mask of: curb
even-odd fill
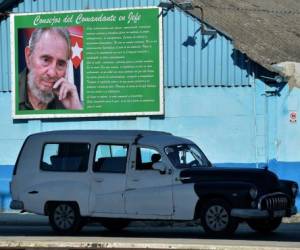
[[[124,242],[102,242],[98,241],[80,242],[74,242],[66,241],[62,242],[56,241],[23,241],[19,242],[15,241],[0,241],[0,249],[23,249],[27,250],[38,249],[45,249],[43,248],[52,249],[117,249],[123,250],[128,249],[135,249],[142,250],[140,249],[155,250],[175,249],[178,250],[243,250],[283,250],[287,249],[286,246],[261,246],[237,245],[221,242],[217,244],[206,243],[189,243],[185,244],[175,243],[166,243],[134,242],[130,243]],[[289,247],[288,250],[299,250],[299,247]]]
[[[297,213],[297,214],[291,217],[287,217],[283,218],[283,223],[300,223],[300,213]]]

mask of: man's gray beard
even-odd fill
[[[38,88],[36,83],[34,82],[35,76],[35,74],[33,70],[30,70],[27,77],[28,86],[32,94],[43,103],[46,104],[50,103],[53,100],[55,96],[53,92],[54,91],[43,91]]]

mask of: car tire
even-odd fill
[[[84,224],[79,212],[78,206],[72,203],[66,203],[60,203],[53,205],[49,212],[49,222],[51,226],[54,231],[61,235],[72,235],[78,233],[82,228]]]
[[[120,231],[129,225],[130,221],[125,219],[102,219],[101,222],[102,225],[107,229],[111,231]]]
[[[249,227],[257,232],[262,233],[270,233],[277,229],[280,225],[282,221],[282,218],[273,218],[269,219],[259,219],[251,220],[247,221]]]
[[[206,202],[202,208],[201,215],[201,223],[205,232],[211,236],[218,237],[227,236],[233,234],[236,230],[238,226],[238,220],[230,216],[231,208],[228,202],[222,199],[212,199]]]

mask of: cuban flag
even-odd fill
[[[69,34],[70,32],[70,37],[72,50],[72,54],[68,64],[68,68],[67,77],[70,82],[76,85],[78,93],[80,97],[81,101],[83,101],[83,27],[79,26],[73,26],[68,28]]]

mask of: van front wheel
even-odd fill
[[[205,232],[212,236],[216,236],[217,237],[222,236],[226,236],[230,235],[234,233],[238,226],[238,221],[230,216],[231,207],[225,200],[221,199],[212,199],[207,202],[202,208],[201,222]]]
[[[77,206],[71,203],[59,203],[54,205],[53,205],[49,212],[49,221],[51,226],[53,230],[62,235],[71,235],[76,233],[80,231],[82,227],[83,223],[78,209]]]

